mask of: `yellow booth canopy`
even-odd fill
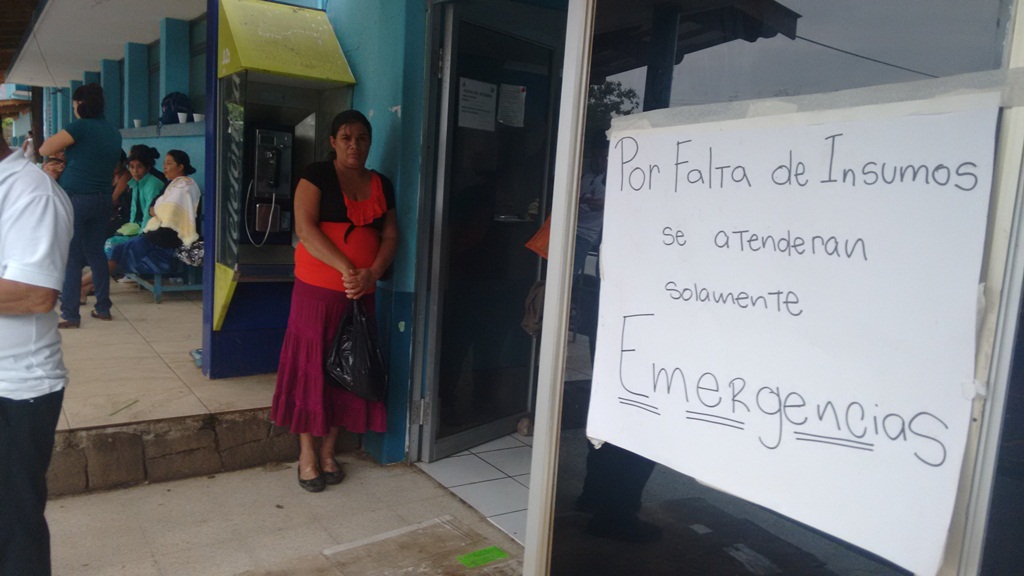
[[[221,0],[219,9],[218,50],[218,77],[222,78],[243,69],[336,85],[355,85],[355,79],[339,44],[333,28],[324,12],[259,0]]]

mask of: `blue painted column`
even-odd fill
[[[49,130],[49,135],[55,134],[64,128],[69,111],[70,104],[68,88],[53,88],[51,93],[52,97],[52,113]]]
[[[100,84],[101,80],[100,72],[96,71],[87,71],[83,73],[83,84],[95,83]]]
[[[72,80],[69,87],[69,91],[67,95],[67,104],[64,113],[62,117],[63,121],[61,128],[62,129],[75,120],[72,103],[74,93],[79,87],[83,85],[82,81]]]
[[[405,459],[408,434],[412,356],[412,328],[414,324],[416,230],[419,192],[426,15],[421,0],[371,3],[354,1],[328,3],[327,12],[357,81],[353,94],[353,107],[368,115],[373,126],[373,144],[367,164],[392,177],[396,187],[396,209],[401,240],[394,264],[392,280],[379,284],[376,294],[383,349],[389,367],[388,429],[386,434],[367,433],[363,440],[364,450],[384,464]]]
[[[53,88],[46,88],[44,91],[44,108],[43,131],[43,139],[47,138],[55,133],[54,127],[56,124],[55,120],[57,113],[57,89]]]
[[[101,83],[104,93],[104,99],[105,103],[104,114],[106,119],[118,128],[126,126],[122,121],[122,86],[120,65],[117,61],[105,59],[101,61]]]
[[[150,121],[148,106],[150,88],[149,83],[148,49],[147,45],[137,43],[126,43],[124,50],[124,88],[123,98],[124,104],[123,125],[128,128],[133,126],[133,119],[140,119],[143,126],[149,125]]]
[[[183,20],[164,18],[161,22],[159,96],[161,100],[169,93],[174,92],[189,93],[190,50],[189,35],[189,23]]]

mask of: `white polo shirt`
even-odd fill
[[[12,150],[12,154],[0,162],[0,278],[61,290],[73,227],[72,207],[66,193],[38,167],[27,160],[21,150]],[[54,310],[42,314],[26,315],[0,315],[0,397],[16,400],[30,399],[60,390],[67,384],[67,372],[62,359],[60,335],[57,328],[58,316]]]

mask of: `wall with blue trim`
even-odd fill
[[[162,171],[163,160],[169,150],[176,149],[181,150],[187,153],[193,166],[198,171],[191,176],[199,185],[205,196],[205,172],[206,168],[205,155],[205,138],[203,133],[192,135],[175,136],[165,135],[159,136],[155,135],[147,136],[135,135],[141,132],[156,132],[155,128],[145,128],[137,130],[126,129],[121,131],[123,141],[122,146],[126,153],[135,145],[142,144],[158,149],[160,156],[156,161],[156,168]]]
[[[396,186],[398,224],[401,240],[390,280],[383,282],[377,292],[378,310],[384,350],[389,362],[388,432],[384,435],[369,433],[364,437],[364,449],[384,464],[405,459],[408,424],[415,271],[415,244],[418,215],[424,81],[426,5],[420,0],[367,3],[355,0],[328,4],[327,13],[357,81],[353,94],[353,106],[366,114],[373,126],[373,141],[368,165],[391,177]]]

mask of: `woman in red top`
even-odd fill
[[[337,326],[350,307],[351,299],[361,299],[371,320],[375,320],[374,294],[376,283],[394,260],[398,239],[394,192],[390,179],[365,167],[373,133],[367,117],[352,109],[335,116],[330,130],[331,160],[309,164],[299,181],[294,194],[294,218],[300,243],[295,252],[295,282],[288,325],[282,350],[270,420],[300,436],[300,451],[298,475],[299,485],[312,492],[322,491],[326,484],[339,484],[344,476],[335,457],[335,442],[340,427],[355,433],[386,431],[384,403],[370,402],[344,390],[325,384],[324,361]],[[317,448],[315,438],[321,439]]]

